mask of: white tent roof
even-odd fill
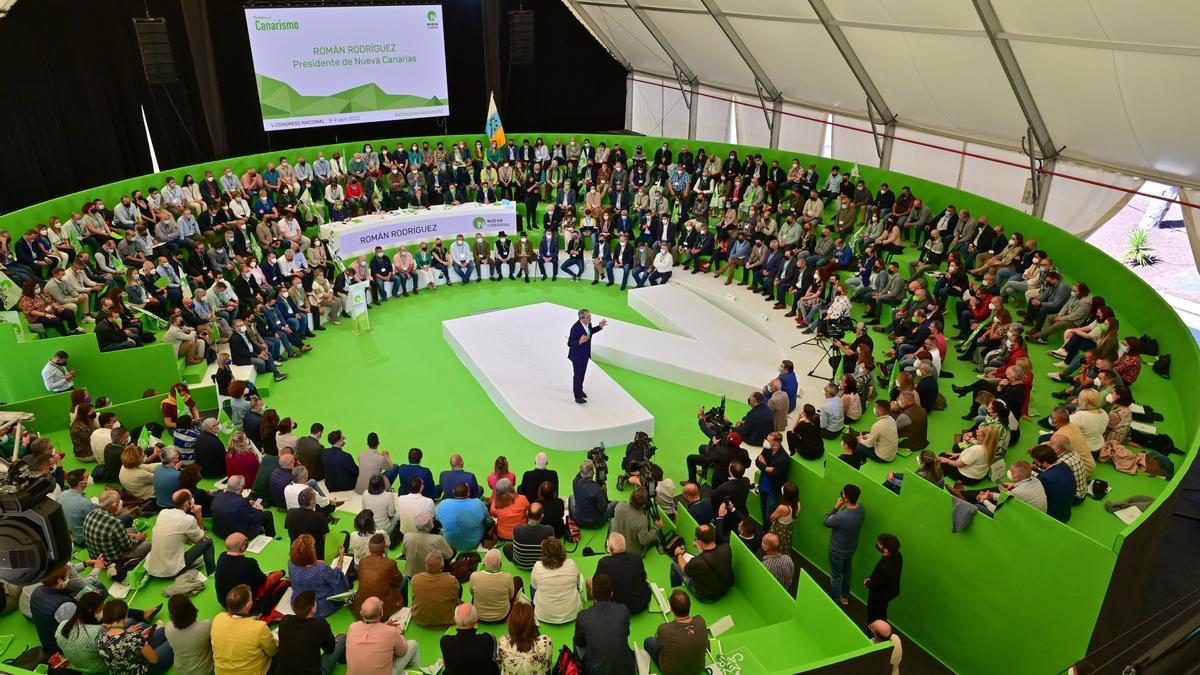
[[[875,108],[893,114],[902,130],[1015,150],[1032,126],[1031,143],[1060,160],[1200,188],[1200,32],[1200,3],[1114,0],[807,0],[564,0],[603,45],[634,73],[656,76],[667,83],[695,78],[702,86],[743,94],[742,100],[758,103],[756,90],[777,91],[788,105],[861,119],[867,118],[868,87],[876,89]]]

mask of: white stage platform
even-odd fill
[[[572,367],[566,357],[566,337],[577,316],[577,309],[549,303],[538,304],[484,313],[443,322],[443,333],[451,347],[517,429],[533,442],[555,449],[584,450],[601,441],[611,444],[626,443],[638,429],[653,434],[653,419],[649,412],[595,364],[589,368],[585,385],[590,402],[576,405],[571,394]],[[718,308],[683,285],[671,284],[629,292],[629,304],[663,330],[612,320],[593,343],[593,360],[641,372],[667,381],[741,401],[773,377],[783,352],[773,340]]]
[[[539,304],[473,315],[443,322],[443,336],[491,398],[519,432],[532,441],[548,448],[566,450],[586,450],[603,441],[607,444],[625,444],[638,430],[653,434],[653,416],[595,363],[588,368],[585,384],[590,399],[587,404],[575,404],[572,394],[572,367],[567,358],[567,336],[573,322],[577,321],[577,310],[550,303]]]

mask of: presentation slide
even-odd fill
[[[268,131],[449,115],[442,5],[406,5],[402,6],[353,6],[290,8],[247,8],[245,12],[264,127]]]

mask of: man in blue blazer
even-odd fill
[[[583,389],[583,382],[590,357],[592,336],[607,325],[607,321],[603,319],[597,324],[593,325],[591,321],[591,313],[586,309],[581,309],[578,313],[579,321],[572,326],[568,340],[568,358],[571,362],[573,367],[573,391],[576,404],[583,404],[587,402],[587,396]]]
[[[539,244],[537,265],[540,272],[542,281],[547,280],[546,265],[549,264],[552,268],[552,280],[557,282],[557,276],[559,267],[558,254],[558,239],[557,232],[551,229],[547,229],[543,238]]]

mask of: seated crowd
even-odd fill
[[[20,304],[28,323],[68,334],[93,312],[102,349],[131,348],[152,340],[150,316],[164,317],[178,356],[221,363],[235,431],[224,443],[212,418],[202,418],[184,385],[173,387],[164,406],[164,443],[143,449],[114,416],[73,395],[71,438],[76,459],[96,462],[95,480],[110,483],[96,505],[81,497],[89,476],[81,469],[62,474],[61,456],[45,438],[29,442],[27,465],[58,478],[71,532],[93,563],[120,579],[142,562],[149,576],[171,578],[197,566],[212,574],[227,611],[212,621],[211,656],[219,672],[261,671],[270,663],[361,663],[353,672],[381,672],[419,663],[419,649],[388,617],[406,605],[418,626],[458,631],[441,639],[448,672],[542,672],[552,666],[552,646],[536,625],[575,622],[574,653],[590,672],[628,672],[629,618],[650,604],[643,556],[662,545],[666,520],[683,507],[698,524],[691,547],[670,550],[671,605],[675,618],[643,643],[664,672],[695,672],[704,665],[705,619],[691,614],[690,599],[713,603],[735,586],[729,541],[740,539],[786,589],[794,585],[792,527],[800,509],[797,485],[786,479],[792,456],[821,459],[826,440],[840,440],[840,460],[857,467],[917,453],[914,473],[993,516],[1006,499],[1016,499],[1065,523],[1084,497],[1098,461],[1127,462],[1135,382],[1142,366],[1137,338],[1120,336],[1115,312],[1081,280],[1069,281],[1036,242],[953,205],[929,205],[916,195],[832,171],[821,181],[814,166],[767,164],[760,155],[719,157],[665,145],[653,153],[540,140],[501,147],[365,148],[348,163],[338,156],[231,173],[124,197],[111,213],[97,199],[63,225],[56,220],[25,233],[13,248],[0,236],[0,263],[25,289]],[[493,279],[528,277],[535,259],[543,279],[558,277],[560,237],[565,240],[563,270],[578,281],[587,249],[599,282],[643,285],[668,281],[674,268],[736,280],[805,331],[833,336],[835,374],[817,406],[798,400],[793,363],[746,400],[751,410],[726,433],[716,433],[705,410],[697,415],[707,443],[689,458],[680,497],[660,466],[636,479],[628,500],[611,501],[592,461],[582,463],[567,492],[543,453],[518,480],[503,456],[480,482],[457,453],[436,480],[415,447],[397,464],[373,436],[355,458],[343,433],[314,422],[305,436],[227,370],[230,362],[283,378],[276,364],[313,348],[304,341],[343,312],[346,284],[371,279],[374,302],[419,290],[418,271],[468,284],[486,263]],[[342,266],[307,228],[365,211],[501,198],[525,202],[516,241],[434,243]],[[78,591],[92,587],[70,568],[46,579],[45,588],[58,592],[76,582],[72,612],[38,610],[46,650],[83,649],[69,634],[98,635],[94,644],[161,669],[177,641],[111,606]],[[824,521],[830,532],[831,597],[848,603],[851,559],[865,515],[856,485],[848,485]],[[1015,459],[1035,380],[1028,345],[1054,342],[1061,402],[1042,422],[1048,431]],[[887,641],[886,602],[899,594],[899,541],[881,534],[880,563],[868,579],[870,633]],[[976,369],[977,381],[951,390],[969,401],[954,439],[930,439],[929,418],[948,407],[943,384],[956,360]],[[292,542],[288,569],[266,574],[245,553],[248,540],[275,534],[270,506],[286,510],[284,526]],[[564,550],[574,528],[612,528],[597,574],[586,580]],[[323,561],[338,491],[362,494],[363,508],[332,566]],[[69,355],[59,351],[42,372],[49,391],[72,390]],[[278,642],[262,622],[290,584],[293,612],[281,624]],[[360,619],[345,636],[333,636],[323,618],[345,605]],[[149,537],[130,529],[129,507],[159,514]],[[172,599],[174,635],[196,624],[194,612]],[[482,545],[489,550],[465,576],[454,564]],[[507,620],[509,634],[497,641],[475,625]],[[530,573],[530,588],[502,569],[503,559]],[[215,495],[198,487],[200,478],[226,479]],[[887,486],[901,491],[907,471],[890,471]],[[746,512],[751,490],[761,495],[762,513]],[[527,241],[525,227],[545,230],[538,247]],[[897,255],[917,249],[904,277]],[[227,548],[215,562],[210,528]],[[403,546],[403,570],[387,553]]]

